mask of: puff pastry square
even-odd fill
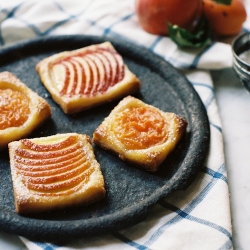
[[[105,193],[104,180],[99,163],[96,161],[91,142],[89,136],[83,134],[71,133],[66,133],[45,137],[29,139],[24,139],[10,143],[9,148],[10,162],[16,209],[17,213],[22,214],[29,214],[56,209],[60,209],[72,206],[89,204],[97,201],[105,197]]]
[[[45,99],[39,96],[18,79],[18,78],[9,72],[2,72],[0,75],[0,150],[6,147],[9,142],[23,138],[30,134],[31,132],[39,126],[47,119],[51,116],[51,110],[50,106]]]
[[[113,109],[108,117],[106,117],[99,127],[95,131],[93,135],[93,142],[106,150],[110,151],[118,156],[122,160],[129,162],[147,171],[154,172],[158,170],[161,164],[166,158],[175,148],[183,135],[186,129],[187,124],[186,120],[173,113],[165,112],[162,111],[157,108],[147,104],[138,99],[131,96],[127,96]]]
[[[125,96],[129,94],[132,94],[140,89],[140,81],[128,68],[124,63],[122,56],[117,52],[110,42],[105,42],[100,44],[92,45],[79,49],[71,51],[67,51],[56,54],[44,59],[37,64],[36,69],[40,76],[42,82],[50,93],[55,102],[58,103],[66,114],[72,114]]]

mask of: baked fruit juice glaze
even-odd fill
[[[63,85],[61,86],[60,95],[68,95],[70,96],[79,94],[80,95],[94,96],[98,93],[102,93],[106,92],[109,88],[113,86],[124,78],[124,65],[122,57],[115,51],[108,48],[97,48],[94,50],[88,50],[82,53],[73,56],[69,56],[65,58],[59,60],[55,62],[50,65],[51,69],[55,68],[59,66],[64,68],[64,81],[56,80],[59,86],[63,81]]]
[[[91,169],[88,170],[90,164],[88,162],[81,147],[80,143],[78,143],[75,136],[71,136],[61,142],[50,145],[39,145],[34,143],[27,139],[21,140],[23,147],[16,150],[15,163],[17,170],[23,177],[23,183],[30,189],[36,191],[36,195],[49,196],[54,196],[63,195],[75,192],[82,184],[82,182],[87,182],[88,178],[91,173]]]

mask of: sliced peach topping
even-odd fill
[[[93,170],[91,168],[80,175],[74,177],[70,179],[65,180],[61,182],[56,182],[49,184],[35,184],[31,183],[28,179],[27,183],[26,183],[29,189],[42,192],[51,191],[62,191],[73,187],[79,184],[80,183],[85,183],[88,181],[89,177]]]
[[[116,84],[121,81],[124,77],[124,63],[122,57],[114,50],[107,48],[97,48],[93,50],[88,50],[83,53],[75,54],[74,56],[70,56],[63,58],[61,58],[52,64],[50,64],[50,71],[55,66],[61,65],[65,70],[65,76],[62,89],[60,91],[60,95],[67,95],[71,96],[76,94],[83,95],[94,96],[99,93],[103,93]]]
[[[75,178],[80,175],[88,168],[89,168],[89,165],[87,163],[77,168],[70,169],[70,171],[59,174],[47,176],[34,177],[29,176],[28,175],[26,180],[28,183],[37,184],[52,184],[56,182],[61,182],[65,180],[71,179],[73,177]],[[24,178],[25,180],[25,177]]]
[[[63,165],[60,164],[65,164],[67,160],[77,160],[80,156],[79,152],[82,150],[80,148],[66,155],[65,155],[55,158],[40,159],[40,158],[35,159],[31,158],[23,158],[23,156],[19,155],[15,155],[14,158],[15,158],[15,162],[18,163],[23,164],[24,167],[22,168],[25,168],[25,165],[29,167],[28,168],[36,170],[34,171],[42,170],[47,170],[51,168],[53,168],[53,164],[58,166],[58,167]]]
[[[69,161],[62,162],[58,164],[45,165],[41,165],[33,167],[33,166],[16,163],[16,167],[18,172],[24,175],[30,176],[33,177],[47,176],[51,175],[60,174],[68,171],[79,166],[84,164],[86,162],[86,158],[81,155],[80,155],[77,157]]]
[[[14,158],[17,171],[22,177],[22,182],[31,190],[35,191],[39,195],[44,195],[48,196],[61,195],[68,193],[70,193],[79,188],[78,185],[83,185],[88,182],[90,176],[93,170],[87,158],[80,142],[78,141],[76,136],[70,136],[62,140],[47,141],[40,143],[34,142],[28,139],[21,140],[22,144],[22,147],[17,148],[15,152],[16,154]]]
[[[74,146],[64,148],[64,150],[52,151],[43,152],[39,152],[31,150],[27,150],[23,148],[20,148],[16,150],[16,154],[22,157],[33,159],[43,159],[60,157],[68,154],[75,151],[80,148],[81,148],[81,145],[77,143],[77,144],[72,145]]]

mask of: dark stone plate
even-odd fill
[[[160,171],[154,174],[145,172],[123,162],[114,156],[97,147],[94,147],[96,157],[101,166],[105,180],[107,195],[105,199],[87,207],[79,207],[60,211],[44,213],[31,217],[20,216],[15,211],[8,155],[7,150],[0,152],[0,230],[20,235],[37,240],[54,241],[66,238],[91,236],[120,229],[139,222],[144,219],[151,208],[158,200],[177,189],[186,188],[191,182],[202,166],[207,155],[210,135],[208,118],[204,107],[198,95],[186,78],[172,66],[162,59],[144,48],[119,40],[101,37],[78,35],[74,36],[68,36],[46,37],[20,43],[5,48],[0,51],[0,71],[10,71],[50,103],[53,113],[52,118],[30,135],[31,138],[69,132],[85,133],[92,136],[94,130],[111,111],[118,101],[112,102],[75,115],[65,115],[57,104],[53,102],[50,95],[42,84],[34,66],[42,59],[57,52],[75,49],[109,40],[123,57],[130,70],[138,76],[142,83],[141,92],[134,96],[165,111],[173,112],[185,118],[189,122],[186,135],[175,150],[162,165]]]

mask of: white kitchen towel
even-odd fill
[[[223,135],[220,118],[215,98],[213,84],[210,74],[210,70],[227,68],[232,66],[232,55],[230,43],[214,42],[205,49],[179,49],[169,38],[149,34],[142,30],[135,15],[134,0],[79,0],[33,1],[10,0],[0,2],[0,45],[4,46],[24,40],[44,36],[71,34],[81,34],[105,36],[119,38],[147,48],[163,58],[179,69],[183,71],[200,96],[206,108],[210,124],[211,138],[209,154],[205,163],[193,183],[185,190],[173,192],[155,205],[143,222],[115,233],[87,238],[80,238],[61,246],[46,242],[34,242],[22,237],[20,237],[29,250],[54,249],[66,250],[73,249],[120,249],[153,249],[158,250],[189,249],[193,250],[232,249],[232,237],[230,207],[228,184],[223,145]]]

